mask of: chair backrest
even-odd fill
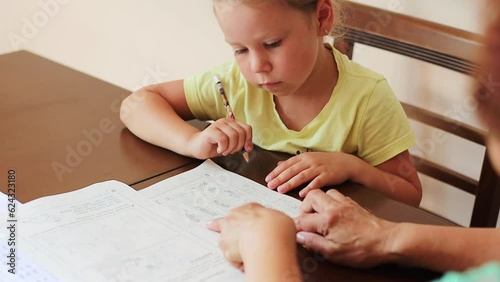
[[[471,75],[475,73],[477,66],[474,62],[478,51],[481,46],[481,36],[476,34],[385,10],[348,1],[348,14],[347,31],[343,38],[335,41],[335,48],[352,58],[355,43],[360,43],[420,60],[465,74]],[[488,158],[484,158],[479,181],[473,179],[436,163],[413,155],[413,159],[419,172],[467,192],[475,196],[473,211],[470,227],[492,227],[496,226],[500,205],[500,180],[492,168]],[[401,102],[409,118],[466,139],[472,142],[485,146],[485,132],[461,122],[409,104]]]

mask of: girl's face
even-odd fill
[[[285,1],[270,1],[273,3],[250,4],[233,4],[228,1],[215,1],[215,10],[218,21],[227,43],[232,46],[236,60],[243,75],[253,85],[267,90],[278,96],[293,94],[301,87],[311,74],[317,61],[318,53],[322,44],[322,37],[318,35],[317,29],[313,24],[313,13],[309,17],[304,12],[288,7]]]

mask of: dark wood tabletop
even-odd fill
[[[0,56],[0,157],[0,175],[6,175],[9,169],[15,170],[17,178],[16,198],[22,203],[44,196],[75,190],[103,180],[116,179],[128,184],[133,184],[193,162],[193,160],[149,144],[137,138],[126,129],[119,118],[119,108],[122,100],[131,92],[26,51],[20,51]],[[0,185],[2,192],[6,193],[6,185]]]
[[[164,179],[196,167],[201,161],[184,157],[140,140],[124,127],[119,118],[119,104],[131,92],[26,51],[20,51],[0,56],[0,125],[0,174],[4,174],[6,183],[8,169],[16,170],[16,198],[23,203],[40,197],[72,191],[100,181],[115,179],[128,184],[138,190]],[[304,278],[309,281],[428,281],[441,275],[438,273],[421,269],[387,265],[365,270],[351,268],[329,263],[316,254],[299,247],[299,260]],[[388,220],[443,225],[453,224],[418,209],[389,199],[383,195],[355,184],[345,183],[335,188],[367,208],[376,215]],[[264,185],[264,176],[271,171],[279,160],[287,159],[288,155],[257,149],[250,155],[250,163],[244,162],[240,154],[213,159],[223,167]],[[6,194],[6,185],[0,185],[0,190]],[[204,123],[192,122],[197,127],[202,128]],[[289,195],[299,198],[295,189]]]

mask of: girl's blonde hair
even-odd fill
[[[342,37],[345,32],[345,25],[344,27],[346,13],[345,4],[346,0],[328,0],[332,2],[332,6],[334,13],[334,21],[330,31],[329,35],[337,38]],[[308,15],[314,12],[317,6],[318,0],[281,0],[286,2],[289,7],[293,8],[301,11]],[[231,2],[238,4],[262,4],[266,2],[275,1],[277,0],[214,0],[214,2],[220,1]]]
[[[331,0],[332,6],[334,13],[334,21],[329,33],[329,35],[338,38],[343,36],[345,32],[345,25],[344,27],[345,21],[346,12],[345,5],[346,0]],[[309,14],[315,11],[318,1],[319,0],[285,0],[290,7],[294,8]]]

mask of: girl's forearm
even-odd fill
[[[393,199],[413,206],[418,207],[420,203],[422,194],[419,188],[418,189],[408,181],[399,176],[385,172],[382,170],[372,166],[364,161],[354,156],[355,161],[352,162],[350,177],[351,181],[358,183],[364,186],[382,193]]]
[[[390,256],[393,262],[406,265],[421,267],[438,271],[447,271],[451,270],[460,271],[483,264],[490,261],[500,261],[500,229],[492,229],[452,227],[421,225],[406,223],[398,224],[398,231],[394,232],[390,240]]]
[[[167,101],[158,94],[141,89],[133,93],[122,102],[120,113],[120,118],[130,131],[140,138],[150,143],[173,151],[183,155],[191,156],[191,153],[186,151],[186,144],[191,136],[200,131],[189,124],[179,117]]]

